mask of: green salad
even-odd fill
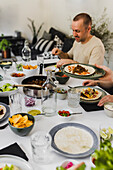
[[[0,86],[0,92],[12,91],[17,89],[17,87],[13,87],[10,83],[8,83],[4,84],[1,88]]]
[[[19,170],[19,168],[15,167],[17,166],[11,165],[12,166],[5,165],[5,167],[1,169],[4,170]]]

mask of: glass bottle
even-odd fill
[[[29,62],[31,59],[31,49],[29,48],[29,44],[27,40],[25,40],[24,46],[22,50],[22,59],[27,62]]]
[[[47,73],[47,79],[43,85],[43,87],[41,91],[41,101],[42,109],[42,113],[45,113],[46,116],[52,116],[56,114],[57,104],[57,97],[56,86],[53,81],[51,77],[51,71],[48,70]]]

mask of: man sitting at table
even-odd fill
[[[74,44],[73,45],[69,52],[65,53],[59,49],[58,48],[54,48],[52,51],[53,56],[54,55],[58,55],[59,56],[61,60],[58,61],[57,66],[59,67],[64,64],[73,63],[78,63],[76,62],[87,64],[94,64],[98,63],[99,65],[103,65],[105,49],[104,50],[104,46],[100,39],[92,35],[91,35],[90,31],[91,31],[92,20],[90,16],[86,13],[81,13],[74,17],[72,24],[73,35],[75,38]]]
[[[97,85],[104,89],[111,94],[112,94],[112,95],[109,95],[105,96],[99,101],[98,106],[102,106],[105,104],[103,103],[109,102],[113,102],[113,75],[113,71],[109,68],[105,66],[101,66],[97,65],[96,66],[105,70],[106,72],[105,76],[101,78],[98,80],[85,80],[82,85],[85,86],[95,86]]]

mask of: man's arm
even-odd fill
[[[52,51],[53,56],[54,55],[58,55],[61,59],[68,59],[69,57],[70,56],[66,53],[65,53],[59,49],[58,48],[54,48]]]

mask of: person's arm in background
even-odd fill
[[[57,48],[53,48],[52,53],[54,55],[58,55],[60,59],[68,59],[69,57],[70,56],[66,53],[65,53],[59,49]]]

